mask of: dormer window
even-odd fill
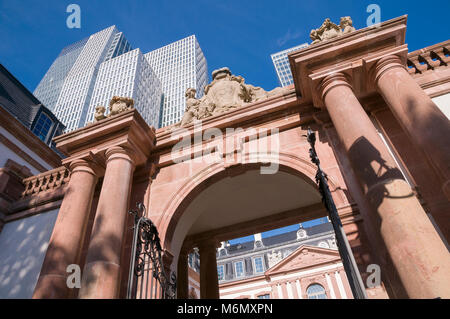
[[[262,257],[256,257],[252,260],[254,261],[254,265],[255,273],[260,273],[264,272],[264,268],[263,261]]]
[[[235,271],[236,277],[243,277],[244,275],[244,266],[242,261],[239,261],[234,263],[235,269]]]
[[[42,112],[41,112],[37,121],[32,131],[36,135],[43,141],[46,142],[47,139],[51,128],[53,126],[53,122],[50,117],[46,114]]]

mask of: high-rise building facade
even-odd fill
[[[161,85],[159,80],[142,53],[139,48],[103,62],[100,66],[91,100],[86,123],[94,121],[94,115],[96,106],[101,105],[107,106],[113,96],[122,96],[134,98],[134,106],[139,112],[147,123],[155,127],[159,127],[159,120],[162,97]]]
[[[201,97],[208,80],[207,65],[205,57],[195,36],[190,36],[143,55],[140,50],[133,50],[123,33],[112,26],[64,48],[49,69],[33,93],[66,125],[66,131],[71,131],[92,122],[96,106],[101,105],[108,106],[109,101],[114,95],[132,97],[135,101],[135,106],[149,125],[156,127],[166,126],[180,121],[185,110],[185,90],[190,87],[197,89],[197,97]]]
[[[275,53],[270,55],[273,63],[280,83],[282,87],[289,86],[287,85],[293,84],[293,79],[289,64],[288,55],[291,52],[307,47],[308,45],[306,42],[297,46]]]
[[[202,96],[204,88],[208,81],[207,62],[195,35],[192,35],[150,52],[145,55],[161,82],[164,96],[163,105],[161,112],[161,119],[160,126],[162,127],[170,125],[180,121],[185,111],[185,92],[187,88],[196,88],[198,98]]]
[[[37,98],[50,108],[54,113],[66,126],[66,131],[71,131],[85,125],[93,91],[101,63],[118,56],[131,50],[131,46],[120,31],[118,31],[114,25],[94,34],[87,38],[65,47],[46,73],[34,92]]]
[[[33,94],[41,100],[43,104],[47,106],[49,109],[54,110],[65,79],[84,47],[89,38],[84,39],[79,41],[66,47],[62,50],[40,82]]]

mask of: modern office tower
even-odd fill
[[[85,125],[91,98],[100,65],[104,61],[109,60],[131,50],[131,47],[124,37],[122,33],[117,30],[115,26],[111,26],[63,49],[46,74],[34,92],[37,98],[50,108],[54,113],[66,126],[66,131],[70,131],[76,129]]]
[[[308,45],[306,42],[297,46],[275,53],[271,55],[272,60],[278,77],[280,84],[284,87],[293,84],[293,79],[289,64],[288,55],[291,52],[307,47]]]
[[[160,127],[168,126],[180,121],[185,111],[185,92],[187,88],[195,88],[197,91],[197,98],[202,97],[204,88],[208,81],[207,64],[206,59],[194,34],[185,38],[145,54],[145,56],[161,82],[164,96],[163,105],[161,115]]]
[[[64,81],[84,47],[89,38],[84,39],[66,47],[62,50],[38,85],[33,94],[41,100],[43,104],[52,110],[54,109],[63,85]]]
[[[120,55],[130,51],[132,49],[131,45],[124,36],[122,32],[119,32],[115,34],[112,44],[109,49],[105,58],[105,62]]]
[[[109,102],[113,96],[122,96],[134,98],[134,106],[148,124],[156,128],[159,127],[159,119],[162,100],[162,95],[161,84],[159,80],[156,76],[147,60],[139,49],[135,49],[116,57],[103,62],[100,66],[92,96],[86,122],[93,122],[96,105],[104,105],[108,110]]]

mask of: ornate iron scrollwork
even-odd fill
[[[137,208],[128,212],[134,216],[134,227],[132,252],[130,266],[127,298],[148,299],[174,299],[176,296],[176,276],[173,271],[170,276],[167,276],[163,263],[162,256],[162,250],[158,230],[151,220],[146,217],[146,211],[145,206],[141,203],[137,203]]]
[[[309,127],[306,136],[311,147],[309,153],[311,160],[317,167],[315,179],[322,197],[322,201],[328,212],[336,236],[336,240],[338,248],[343,264],[353,295],[355,299],[366,299],[367,297],[363,283],[353,255],[336,208],[327,182],[328,178],[326,174],[322,170],[320,166],[320,161],[316,152],[315,148],[316,136]]]

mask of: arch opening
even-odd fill
[[[321,197],[312,178],[314,170],[307,164],[308,170],[299,170],[287,165],[281,165],[277,174],[267,175],[260,174],[259,168],[261,164],[248,164],[229,168],[221,171],[205,179],[189,192],[180,204],[167,224],[164,240],[166,249],[169,249],[173,256],[172,270],[176,269],[177,259],[185,239],[200,236],[217,235],[222,239],[229,239],[252,234],[258,231],[264,231],[302,221],[302,213],[305,213],[304,220],[308,220],[316,217],[324,217],[326,213],[321,203]]]

